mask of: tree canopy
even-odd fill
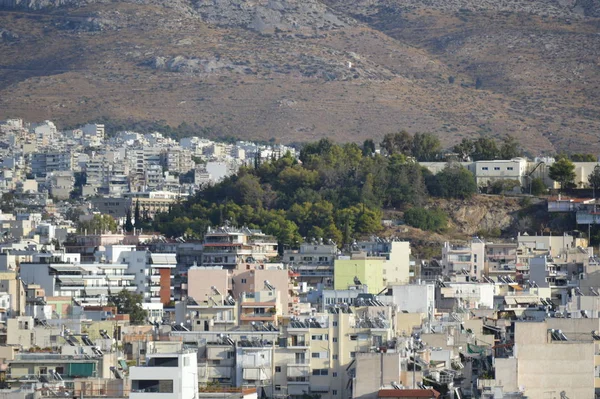
[[[186,236],[192,238],[201,238],[207,226],[224,224],[227,220],[233,224],[262,229],[265,233],[277,236],[281,248],[298,246],[305,239],[330,239],[341,245],[361,236],[376,233],[381,229],[382,208],[388,207],[400,209],[413,206],[422,206],[429,194],[425,180],[430,173],[409,157],[415,142],[411,136],[410,145],[404,145],[408,138],[402,134],[403,140],[393,140],[392,156],[383,156],[374,152],[374,142],[366,141],[362,147],[355,144],[338,145],[327,139],[306,144],[299,155],[299,161],[287,154],[278,159],[257,164],[256,168],[242,167],[237,174],[224,179],[221,183],[205,188],[184,202],[173,205],[169,211],[155,216],[154,227],[168,236]],[[427,153],[426,143],[433,143],[433,151],[437,151],[437,141],[422,133],[417,140],[420,150],[424,157],[434,157],[433,152]],[[455,195],[452,190],[437,190]],[[408,156],[401,151],[409,151]]]
[[[495,139],[487,137],[481,137],[475,140],[463,138],[461,142],[453,147],[453,151],[458,154],[459,160],[464,161],[471,159],[474,161],[501,159],[511,159],[523,155],[515,138],[511,136],[506,136],[499,144]]]
[[[600,165],[596,165],[593,170],[591,174],[588,177],[588,181],[591,187],[593,188],[595,197],[597,192],[600,187]]]
[[[118,225],[116,220],[112,216],[108,215],[103,215],[95,214],[91,220],[84,221],[80,221],[77,226],[77,230],[80,232],[86,232],[90,234],[100,233],[104,232],[108,232],[115,233],[118,229]]]
[[[148,313],[142,307],[143,298],[142,294],[133,293],[124,289],[117,294],[110,297],[109,302],[115,305],[119,314],[129,314],[130,318],[130,323],[135,324],[143,324]]]
[[[575,173],[575,165],[569,159],[565,158],[561,158],[550,166],[549,171],[549,177],[560,184],[560,190],[562,191],[574,182],[576,176]]]

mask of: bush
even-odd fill
[[[544,185],[543,179],[538,177],[531,180],[531,194],[537,196],[546,194],[547,190],[545,183]]]
[[[436,209],[429,210],[424,208],[416,207],[407,210],[404,214],[404,221],[410,226],[424,230],[433,231],[441,231],[445,229],[447,224],[447,215],[442,210]]]

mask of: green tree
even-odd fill
[[[594,198],[596,198],[596,193],[597,191],[600,187],[600,165],[596,165],[593,170],[591,174],[588,177],[588,181],[590,185],[593,189],[594,194]]]
[[[474,141],[474,148],[471,156],[474,161],[485,160],[492,160],[496,159],[500,157],[500,151],[499,151],[495,140],[491,138],[481,137]]]
[[[457,154],[459,161],[467,161],[471,156],[474,150],[474,145],[473,141],[467,138],[463,138],[460,143],[454,146],[452,151]]]
[[[437,174],[430,177],[427,182],[427,187],[431,195],[448,198],[457,198],[464,199],[469,198],[477,192],[477,186],[473,174],[459,164],[448,164],[445,169]]]
[[[538,177],[532,179],[530,185],[531,183],[531,194],[535,196],[538,196],[546,194],[547,190],[546,186],[542,178]]]
[[[438,138],[434,135],[430,133],[416,133],[413,138],[412,145],[412,154],[418,161],[423,162],[432,161],[436,159],[439,154],[441,150],[441,144]]]
[[[143,296],[144,295],[131,292],[124,289],[116,295],[114,295],[109,298],[109,302],[115,305],[119,314],[129,314],[131,324],[143,324],[147,316],[147,312],[142,308]]]
[[[12,213],[14,210],[15,206],[15,202],[14,193],[8,192],[2,194],[0,205],[0,210],[4,213]]]
[[[549,177],[560,184],[560,190],[562,191],[574,182],[575,176],[575,165],[570,160],[565,158],[561,158],[561,159],[555,162],[550,166],[549,171]]]
[[[131,210],[129,207],[126,212],[126,221],[124,227],[124,228],[126,232],[132,232],[134,228],[132,221],[132,217]]]
[[[398,153],[406,155],[411,155],[413,138],[407,131],[403,131],[396,133],[390,133],[385,135],[380,146],[385,149],[388,155],[392,155]]]
[[[522,156],[521,152],[519,148],[519,144],[514,137],[509,135],[503,141],[500,148],[500,159],[511,159]]]
[[[368,139],[364,141],[362,149],[363,156],[371,156],[376,153],[375,152],[376,150],[374,141],[372,139]]]
[[[136,200],[136,202],[134,210],[134,219],[135,227],[139,229],[140,228],[141,228],[143,222],[141,212],[139,200]]]
[[[77,228],[80,233],[96,234],[100,234],[104,232],[108,232],[115,233],[118,229],[118,225],[116,221],[112,216],[108,215],[103,215],[95,214],[91,220],[81,221],[78,223]]]

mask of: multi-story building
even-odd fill
[[[516,322],[514,326],[514,356],[498,357],[494,360],[495,370],[495,379],[489,384],[479,384],[488,393],[485,398],[492,397],[488,394],[495,388],[507,393],[520,391],[526,398],[541,399],[550,397],[583,398],[593,398],[598,387],[600,363],[596,356],[599,339],[595,333],[598,329],[598,319],[562,319],[552,318],[542,322]]]
[[[49,151],[45,152],[36,152],[31,154],[31,173],[37,177],[46,177],[49,173],[59,171],[70,171],[73,165],[71,152],[54,152]]]
[[[57,257],[53,259],[46,257],[37,257],[31,262],[22,262],[20,266],[20,275],[25,284],[38,284],[48,296],[71,297],[83,306],[92,306],[106,304],[110,295],[114,295],[123,290],[134,292],[139,288],[134,283],[135,275],[127,272],[128,265],[123,263],[91,264],[68,263]]]
[[[463,274],[469,277],[480,279],[485,266],[485,242],[478,238],[473,238],[468,244],[453,244],[445,242],[442,248],[442,257],[441,262],[444,272],[448,275],[459,275]]]
[[[176,254],[170,253],[161,254],[144,251],[133,250],[133,246],[114,246],[107,248],[107,252],[112,251],[108,258],[114,258],[117,253],[119,261],[127,264],[128,273],[134,275],[133,283],[137,288],[137,292],[143,295],[145,302],[159,302],[165,305],[169,304],[174,298],[173,276],[172,272],[177,266]]]
[[[283,259],[284,264],[288,264],[293,271],[298,274],[297,279],[300,284],[304,283],[309,287],[317,288],[319,285],[323,287],[333,287],[334,266],[334,262],[338,254],[337,246],[333,244],[302,243],[299,250],[284,250]]]
[[[262,263],[266,262],[278,255],[278,248],[277,241],[274,237],[266,235],[259,230],[254,230],[246,228],[221,227],[214,229],[209,227],[205,235],[203,249],[202,266],[222,266],[227,269],[236,269],[238,265]]]
[[[223,385],[238,387],[249,385],[265,390],[266,395],[299,398],[306,394],[318,394],[325,399],[350,397],[352,393],[350,371],[357,353],[372,352],[374,348],[391,348],[393,336],[392,311],[391,307],[364,306],[360,307],[332,307],[329,313],[316,313],[310,316],[284,317],[282,325],[276,327],[267,323],[259,323],[226,331],[201,331],[195,332],[177,331],[170,333],[176,337],[181,337],[184,343],[198,347],[200,377],[201,383],[216,381]]]
[[[384,276],[383,272],[386,258],[381,256],[369,256],[365,253],[354,253],[350,259],[341,257],[335,260],[334,271],[334,290],[345,290],[351,287],[359,287],[366,286],[369,293],[376,294],[385,288]]]
[[[197,355],[195,351],[189,350],[184,350],[176,353],[158,353],[148,354],[146,360],[146,365],[143,367],[131,367],[129,370],[129,377],[131,381],[131,392],[129,396],[130,399],[159,399],[163,398],[194,399],[198,398],[198,376]]]

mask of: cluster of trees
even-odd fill
[[[459,159],[462,160],[472,159],[473,161],[503,159],[510,159],[521,156],[522,152],[519,147],[519,143],[511,136],[507,136],[499,143],[493,138],[482,137],[474,140],[465,138],[458,144],[454,146],[453,151],[457,154]]]
[[[400,131],[402,132],[385,135],[380,145],[382,149],[386,151],[388,155],[399,154],[413,157],[420,162],[433,161],[439,158],[442,148],[439,139],[434,135],[430,133],[416,133],[414,136],[405,131]],[[371,149],[370,153],[375,153],[375,146],[373,140],[367,140],[362,148]]]
[[[115,233],[118,229],[118,223],[112,216],[108,215],[103,215],[95,214],[90,220],[80,221],[77,224],[77,231],[82,234],[98,234],[108,232]]]
[[[346,244],[356,237],[377,232],[381,227],[382,208],[406,209],[423,206],[428,196],[467,198],[476,193],[477,188],[472,174],[458,164],[450,165],[443,171],[434,176],[402,152],[394,152],[388,156],[376,155],[372,141],[367,140],[362,147],[354,143],[338,145],[326,139],[304,145],[299,157],[300,163],[288,154],[276,160],[256,164],[254,168],[241,168],[238,173],[213,186],[207,187],[185,202],[173,205],[167,213],[157,215],[153,227],[169,236],[187,236],[201,238],[208,225],[218,225],[226,222],[258,228],[277,237],[282,246],[296,247],[305,238],[330,239],[339,244]]]
[[[134,228],[138,229],[148,229],[152,226],[151,222],[152,222],[147,209],[141,209],[140,206],[139,201],[136,200],[133,217],[131,210],[127,208],[126,215],[126,220],[124,226],[124,230],[127,232],[133,232]]]

